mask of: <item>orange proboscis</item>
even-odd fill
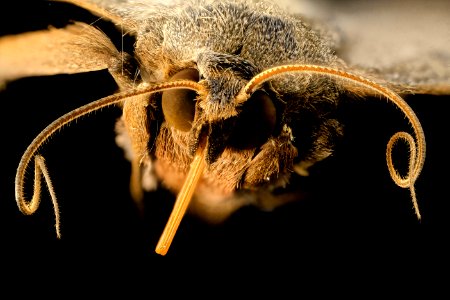
[[[167,253],[182,219],[188,207],[199,180],[202,176],[205,165],[204,152],[205,146],[201,142],[199,147],[190,166],[190,169],[187,175],[184,183],[179,193],[175,202],[174,207],[167,223],[156,247],[155,252],[161,255],[165,255]]]

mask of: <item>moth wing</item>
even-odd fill
[[[314,20],[318,20],[329,28],[337,35],[336,50],[338,55],[348,64],[350,68],[364,70],[398,86],[403,93],[414,93],[444,95],[450,94],[450,2],[445,0],[425,1],[416,0],[406,1],[399,0],[363,1],[354,0],[340,1],[325,0],[319,1],[300,0],[296,2],[290,1],[291,9]]]
[[[66,19],[66,25],[58,27],[48,24],[48,28],[4,35],[0,37],[0,87],[11,81],[24,77],[63,74],[71,74],[108,69],[120,87],[127,87],[132,84],[130,77],[134,66],[130,66],[129,56],[120,51],[110,38],[102,31],[87,23],[74,21],[70,15],[60,17]],[[74,9],[89,8],[97,20],[104,18],[111,21],[118,22],[119,18],[101,8],[96,8],[92,5],[77,6],[86,1],[66,1],[75,4]],[[50,13],[57,14],[62,12],[66,13],[67,9],[59,11],[55,9]],[[56,4],[65,4],[59,0]]]

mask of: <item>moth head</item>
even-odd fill
[[[191,148],[191,155],[195,152],[201,134],[208,136],[207,154],[206,158],[208,164],[214,163],[226,148],[233,149],[237,151],[257,148],[267,142],[276,129],[278,116],[282,103],[275,93],[269,88],[262,88],[254,91],[246,101],[236,102],[236,96],[243,87],[257,71],[257,68],[243,59],[232,55],[208,52],[199,54],[196,64],[183,69],[177,70],[169,77],[169,81],[186,80],[197,82],[204,86],[205,93],[200,95],[193,91],[183,89],[163,91],[161,95],[161,107],[166,125],[172,129],[172,134],[178,144],[181,140],[175,136],[186,135],[188,141],[186,147]]]

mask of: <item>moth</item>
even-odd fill
[[[39,206],[42,188],[45,184],[50,192],[56,218],[56,233],[60,237],[60,215],[56,193],[51,180],[51,173],[39,151],[55,132],[82,117],[107,107],[119,107],[122,113],[116,124],[116,141],[131,164],[130,192],[137,206],[141,207],[146,193],[162,187],[177,195],[172,212],[155,250],[160,255],[166,254],[187,211],[213,223],[220,223],[244,206],[252,205],[268,211],[300,199],[303,187],[296,184],[295,178],[307,176],[314,167],[333,156],[337,142],[345,135],[345,127],[339,115],[339,109],[346,101],[362,101],[370,96],[400,109],[410,127],[410,132],[401,131],[393,134],[386,147],[387,168],[395,184],[409,190],[417,219],[421,217],[415,186],[425,162],[426,144],[421,122],[403,96],[414,94],[448,95],[450,91],[449,48],[444,46],[420,54],[421,59],[389,48],[398,46],[392,42],[368,43],[378,33],[365,30],[361,19],[351,17],[356,6],[329,3],[329,12],[347,9],[347,23],[338,18],[324,24],[311,17],[324,9],[315,10],[308,6],[308,2],[289,3],[300,10],[263,1],[183,1],[165,4],[154,1],[127,1],[63,0],[47,2],[52,7],[71,7],[93,16],[95,21],[85,22],[69,18],[67,24],[36,31],[4,36],[0,38],[0,81],[3,88],[18,79],[36,75],[70,74],[106,69],[118,87],[116,92],[63,115],[45,128],[26,149],[18,166],[15,181],[16,202],[21,212],[28,215],[33,214]],[[403,142],[409,147],[407,172],[399,173],[391,155],[397,142]],[[31,198],[24,195],[26,172],[34,166],[34,189]],[[310,18],[302,12],[313,9]],[[319,14],[317,18],[327,21],[327,16]],[[346,34],[341,39],[339,30]],[[385,19],[394,17],[386,13]]]

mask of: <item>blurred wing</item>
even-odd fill
[[[73,17],[68,13],[70,4],[57,1],[46,4],[53,4],[48,20],[52,20],[51,14],[58,15],[59,19],[66,18],[65,24],[58,23],[59,28],[50,23],[47,28],[3,35],[0,39],[0,86],[4,85],[9,82],[23,77],[60,74],[69,74],[107,69],[122,88],[131,84],[130,78],[133,68],[130,64],[130,56],[123,52],[118,50],[118,46],[104,31],[97,28],[101,22],[95,21],[110,22],[108,21],[118,22],[119,19],[101,8],[97,8],[93,5],[83,1],[73,1],[76,6],[71,5],[77,10],[81,10],[78,4],[85,3],[86,8],[93,9],[89,12],[94,16],[93,23],[78,22],[76,18],[81,15],[78,11]]]
[[[363,0],[347,0],[343,1],[321,0],[317,1],[305,0],[285,0],[291,10],[314,20],[318,20],[336,32],[339,37],[337,43],[337,54],[347,62],[350,67],[366,70],[378,75],[391,83],[401,85],[413,93],[450,94],[450,1],[444,0],[423,1],[417,0],[381,0],[377,1]]]

